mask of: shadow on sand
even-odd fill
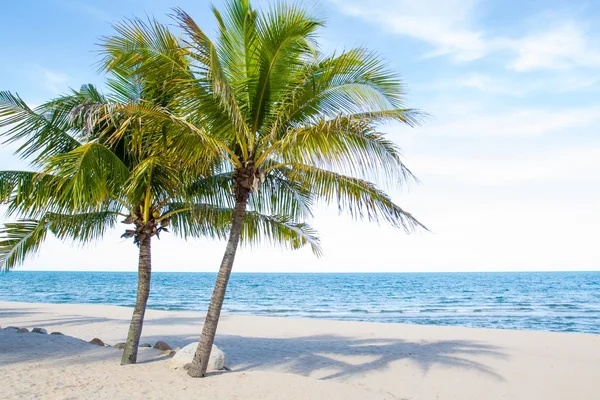
[[[392,363],[404,360],[414,362],[425,375],[435,365],[477,371],[497,380],[505,380],[494,369],[476,359],[480,357],[503,359],[509,358],[500,348],[479,342],[467,340],[457,340],[422,342],[412,342],[399,339],[358,339],[334,335],[328,335],[286,338],[271,338],[225,335],[217,335],[215,344],[227,354],[227,365],[235,372],[255,370],[274,370],[308,376],[314,373],[321,379],[343,379],[387,369]],[[145,341],[163,340],[180,347],[199,340],[199,336],[181,335],[169,335],[165,336],[144,336]]]
[[[495,370],[477,359],[483,357],[488,358],[507,359],[507,355],[499,348],[485,343],[467,340],[429,341],[412,342],[395,338],[391,339],[375,338],[353,338],[345,336],[327,335],[286,338],[252,337],[228,335],[218,335],[215,342],[227,355],[229,367],[235,372],[254,370],[275,370],[307,376],[315,374],[321,379],[344,379],[386,369],[393,363],[403,360],[413,362],[425,375],[433,366],[443,366],[478,371],[494,379],[504,380]],[[113,352],[98,352],[94,345],[72,346],[67,353],[61,346],[55,351],[48,349],[38,353],[24,350],[26,354],[15,354],[16,349],[8,349],[0,343],[0,357],[6,363],[40,360],[40,358],[63,358],[80,352],[81,357],[100,359],[115,357]],[[197,326],[198,335],[142,335],[142,342],[166,341],[173,347],[181,347],[198,340],[203,320],[197,316],[183,317],[169,317],[146,320],[146,325],[188,325]],[[87,324],[95,322],[118,322],[112,319],[77,316],[66,316],[49,319],[46,317],[35,322],[42,326],[46,323],[56,325],[70,325]],[[128,321],[118,320],[123,326],[123,338],[126,334]],[[2,310],[3,317],[9,316],[13,312]],[[20,311],[13,313],[22,315],[28,312]],[[223,320],[229,317],[224,315]]]
[[[332,335],[292,338],[253,338],[238,336],[218,336],[216,342],[230,357],[233,371],[243,371],[255,369],[275,368],[288,372],[307,376],[320,370],[327,371],[320,379],[338,379],[386,369],[391,363],[403,360],[415,362],[425,375],[432,366],[438,365],[479,371],[498,380],[504,379],[492,369],[481,362],[474,361],[473,357],[484,356],[498,358],[508,358],[497,348],[468,340],[452,341],[440,341],[416,343],[397,339],[355,339]],[[243,347],[242,351],[235,351],[238,347]]]

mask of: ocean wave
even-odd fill
[[[580,308],[580,307],[574,304],[566,303],[549,303],[545,305],[552,309],[563,308],[561,309],[575,310]]]
[[[407,274],[403,275],[369,274],[234,274],[230,283],[223,311],[231,314],[289,316],[362,321],[393,322],[497,328],[561,331],[568,330],[600,334],[600,294],[597,289],[600,282],[600,273],[479,274]],[[16,272],[0,275],[0,300],[21,300],[36,302],[67,303],[95,303],[132,307],[135,301],[137,280],[135,273],[59,272]],[[153,281],[149,309],[206,311],[214,281],[214,274],[190,273],[158,273]]]

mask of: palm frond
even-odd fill
[[[37,253],[41,244],[45,240],[47,233],[46,223],[35,220],[22,220],[11,223],[5,223],[0,230],[0,270],[4,271],[8,271],[22,264],[27,258],[31,257]]]
[[[316,30],[323,25],[323,22],[314,17],[310,16],[306,10],[295,5],[280,2],[273,5],[268,12],[261,13],[257,19],[256,28],[257,44],[260,54],[260,60],[255,70],[256,78],[256,96],[250,115],[252,124],[251,132],[257,132],[262,125],[265,118],[270,113],[272,105],[276,105],[288,87],[289,77],[293,75],[304,66],[305,59],[312,56],[316,53],[315,44]]]
[[[40,162],[46,158],[72,150],[80,144],[70,133],[69,127],[68,113],[64,112],[66,107],[56,107],[58,100],[34,109],[30,108],[18,95],[7,92],[0,92],[0,128],[9,128],[0,134],[4,139],[3,144],[16,143],[20,145],[15,153],[25,159],[33,156],[32,163]]]
[[[73,242],[86,243],[100,238],[110,229],[116,225],[116,219],[119,214],[113,211],[101,211],[77,214],[66,214],[46,213],[39,219],[24,219],[4,224],[0,231],[0,270],[8,271],[22,264],[28,259],[37,254],[41,245],[46,238],[49,231],[62,240],[68,239]]]
[[[263,154],[263,160],[270,157],[285,163],[293,164],[297,162],[310,165],[381,182],[389,182],[395,186],[416,179],[403,162],[400,150],[397,145],[374,130],[372,122],[381,118],[388,118],[388,112],[357,117],[349,116],[342,116],[329,120],[322,120],[308,127],[302,127],[288,131],[286,135]]]
[[[370,182],[306,165],[295,164],[293,167],[281,170],[291,179],[299,181],[311,188],[311,192],[315,199],[329,205],[336,206],[340,212],[348,213],[352,217],[356,219],[366,219],[377,223],[385,222],[396,228],[402,228],[408,233],[420,228],[427,230],[425,226],[418,221],[410,214],[394,203],[388,194],[378,188]]]
[[[121,214],[115,211],[110,211],[111,206],[101,211],[69,214],[46,213],[43,218],[46,223],[48,228],[58,239],[65,240],[69,240],[74,243],[85,244],[100,239],[109,231],[117,225],[117,219]]]
[[[51,198],[56,195],[52,183],[54,176],[47,174],[42,174],[32,171],[0,171],[0,202],[8,205],[8,215],[18,214],[25,215],[36,212],[46,206]]]
[[[286,216],[269,216],[254,212],[247,212],[245,217],[243,230],[242,231],[241,242],[250,245],[262,243],[267,243],[287,249],[296,250],[310,244],[313,253],[319,258],[323,253],[317,233],[310,225],[303,223],[296,223]]]
[[[404,107],[404,92],[401,81],[397,75],[389,71],[377,55],[364,49],[359,48],[350,50],[337,55],[316,58],[311,62],[306,62],[303,69],[294,76],[289,77],[289,87],[263,129],[265,133],[285,132],[287,127],[309,124],[314,121],[334,118],[340,115],[355,116],[386,111],[397,111],[393,118],[410,126],[418,125],[424,116],[420,111]]]
[[[130,172],[126,165],[107,146],[94,142],[89,142],[67,153],[54,156],[45,164],[46,172],[53,175],[52,188],[56,192],[52,200],[57,204],[76,210],[85,209],[92,206],[98,206],[115,197],[120,197],[124,186],[130,176]]]
[[[217,128],[216,120],[220,122],[222,134],[233,133],[236,142],[244,155],[248,156],[248,146],[247,139],[249,135],[241,107],[227,76],[221,64],[217,47],[212,42],[189,15],[181,9],[176,8],[174,18],[190,39],[185,43],[194,50],[188,54],[196,62],[193,66],[196,78],[193,82],[193,92],[203,100],[199,105],[203,103],[211,105],[212,111],[205,114],[211,116],[213,130]],[[222,116],[227,116],[230,122],[225,122]],[[217,118],[213,117],[217,110]],[[234,128],[228,130],[228,127]]]
[[[267,243],[289,249],[298,249],[309,244],[316,255],[322,255],[322,250],[316,232],[307,224],[293,222],[289,217],[265,215],[251,211],[246,213],[241,238],[242,244],[255,245],[261,243]],[[173,231],[176,235],[186,238],[191,237],[205,237],[221,239],[226,239],[229,233],[233,212],[232,208],[223,208],[208,204],[197,204],[171,203],[168,208],[171,214],[170,220]]]

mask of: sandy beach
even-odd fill
[[[129,308],[95,305],[67,305],[2,302],[0,306],[0,326],[39,327],[65,334],[58,336],[0,330],[0,372],[4,378],[0,393],[1,399],[193,399],[407,399],[416,400],[535,399],[556,400],[597,399],[600,392],[600,335],[480,329],[244,316],[223,316],[215,343],[227,354],[227,366],[232,370],[211,374],[207,379],[191,379],[184,371],[171,369],[167,358],[154,349],[140,349],[139,364],[122,368],[119,364],[121,351],[112,347],[101,347],[85,343],[96,336],[111,345],[124,341],[131,312]],[[175,348],[197,341],[202,325],[202,315],[195,313],[148,310],[142,342],[165,341]]]

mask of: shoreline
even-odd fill
[[[133,367],[119,367],[119,352],[113,348],[91,348],[78,354],[71,349],[52,355],[53,346],[44,345],[43,340],[61,340],[36,334],[13,335],[21,341],[34,340],[41,343],[24,343],[22,352],[32,351],[31,357],[21,355],[6,338],[6,334],[0,337],[0,368],[10,382],[20,382],[2,398],[18,398],[17,394],[27,393],[26,397],[64,397],[68,394],[103,399],[119,398],[117,388],[126,385],[145,385],[145,395],[135,398],[158,399],[170,392],[169,397],[186,399],[197,398],[200,393],[208,399],[232,398],[247,399],[449,399],[473,400],[484,399],[595,399],[600,389],[597,369],[600,364],[600,335],[349,321],[232,315],[223,315],[215,343],[226,353],[229,372],[198,380],[191,379],[182,371],[169,369],[167,361],[150,351],[144,351],[143,362]],[[132,309],[120,306],[0,302],[0,326],[40,327],[88,341],[97,336],[110,345],[124,341]],[[197,312],[148,310],[141,342],[165,341],[175,348],[197,341],[202,327],[202,314]],[[87,380],[71,382],[70,372],[85,370]],[[53,379],[71,385],[69,389],[48,386]],[[94,376],[115,376],[107,381]]]
[[[278,320],[311,321],[328,321],[341,324],[350,324],[357,323],[361,324],[390,325],[444,329],[460,329],[490,331],[511,332],[522,332],[541,333],[564,334],[589,335],[600,337],[600,333],[596,333],[573,331],[559,331],[528,329],[494,328],[453,325],[421,324],[397,322],[369,321],[354,319],[341,319],[317,317],[309,317],[266,315],[260,315],[249,313],[230,313],[224,310],[221,314],[222,317],[240,317],[263,318]],[[114,307],[131,311],[133,306],[126,306],[101,303],[74,303],[34,302],[24,302],[0,300],[0,309],[6,304],[31,305],[46,305],[62,307],[75,306],[75,307],[86,306],[105,308],[103,307]],[[192,314],[199,315],[201,319],[206,311],[194,310],[178,310],[154,308],[148,305],[147,309],[155,312]]]

